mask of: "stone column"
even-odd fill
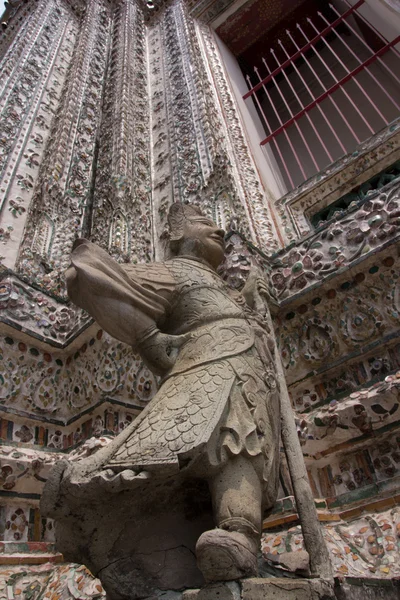
[[[141,4],[135,0],[120,0],[115,7],[112,43],[106,86],[97,170],[98,174],[95,185],[91,239],[105,248],[119,261],[141,262],[149,260],[152,256],[150,168],[148,146],[149,134],[146,52],[144,19]]]
[[[77,30],[77,18],[65,3],[60,0],[43,0],[32,6],[31,11],[21,17],[22,21],[13,37],[6,29],[2,43],[2,51],[10,43],[0,64],[0,204],[2,227],[0,235],[2,260],[7,267],[14,268],[19,247],[22,240],[24,227],[38,178],[38,174],[50,128],[60,97]]]
[[[106,2],[90,0],[81,18],[77,39],[67,72],[60,102],[52,125],[48,143],[35,188],[18,263],[18,270],[28,277],[33,277],[47,289],[59,295],[64,293],[62,273],[68,265],[70,253],[74,239],[87,232],[87,219],[90,215],[97,134],[100,123],[104,73],[106,68],[111,25],[110,11]],[[59,69],[65,68],[65,62]]]

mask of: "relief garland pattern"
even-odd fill
[[[335,576],[364,577],[372,577],[386,579],[397,578],[400,573],[399,549],[396,541],[400,531],[400,511],[398,507],[393,507],[378,512],[375,507],[369,514],[346,520],[345,516],[338,524],[327,524],[323,526],[324,539],[327,544],[334,568]],[[279,529],[267,531],[263,534],[262,545],[262,555],[269,563],[276,564],[277,558],[283,552],[294,552],[305,547],[300,525],[293,525],[286,532]]]
[[[174,159],[172,163],[174,201],[187,201],[193,199],[203,186],[205,182],[202,166],[202,158],[199,150],[193,118],[191,101],[193,101],[193,83],[191,73],[188,80],[186,72],[189,68],[187,64],[187,41],[182,30],[182,19],[180,3],[176,2],[167,8],[163,16],[162,25],[162,33],[165,50],[165,70],[168,75],[166,80],[167,90],[168,127],[174,153]],[[196,126],[202,128],[202,123]]]
[[[343,399],[339,402],[333,400],[326,406],[301,415],[303,432],[307,428],[306,440],[303,445],[303,452],[309,455],[315,455],[324,450],[328,450],[336,444],[352,440],[360,436],[373,434],[378,435],[381,428],[397,422],[400,417],[400,392],[399,388],[400,382],[395,376],[388,376],[388,381],[380,381],[369,388],[358,392],[354,392],[348,397]]]
[[[32,7],[24,11],[21,4],[18,8],[18,19],[21,15],[20,27],[8,28],[0,34],[0,54],[5,55],[1,57],[0,65],[0,92],[2,93],[7,85],[8,87],[12,83],[11,76],[16,67],[25,59],[34,39],[37,35],[40,26],[43,22],[43,10],[48,3],[43,0],[36,7],[32,12]]]
[[[86,567],[74,564],[53,565],[45,564],[46,565],[30,566],[29,570],[22,570],[20,566],[16,567],[12,566],[2,569],[3,573],[0,579],[0,600],[6,600],[11,590],[15,599],[20,600],[26,597],[30,598],[42,595],[46,597],[55,595],[64,600],[68,598],[76,600],[104,600],[106,596],[99,580],[95,578]]]
[[[291,385],[291,394],[294,409],[299,412],[307,412],[318,407],[329,405],[332,410],[346,397],[361,398],[364,393],[359,391],[361,385],[364,391],[369,386],[378,386],[379,390],[384,377],[391,382],[394,373],[400,369],[400,346],[395,337],[393,343],[382,344],[360,357],[353,358],[338,366],[329,373],[321,373],[313,377],[312,381],[307,379]],[[283,351],[286,358],[289,354],[286,346]],[[386,415],[386,410],[381,413]]]
[[[207,164],[205,169],[206,183],[198,202],[222,228],[229,230],[235,223],[247,237],[251,237],[251,227],[249,227],[249,219],[241,192],[241,182],[237,172],[233,166],[235,162],[231,154],[229,139],[224,117],[219,104],[219,100],[212,81],[212,77],[204,50],[204,46],[201,32],[193,20],[181,8],[186,34],[188,53],[195,72],[194,83],[198,105],[198,110],[202,119],[205,140],[207,144],[209,168]]]
[[[399,300],[400,294],[399,276],[395,268],[385,268],[380,272],[375,281],[369,276],[364,284],[360,284],[356,288],[340,290],[333,298],[325,298],[312,308],[311,313],[306,317],[299,313],[289,320],[285,319],[283,315],[277,319],[276,324],[283,362],[289,383],[293,383],[300,380],[308,374],[323,369],[337,361],[340,363],[346,356],[351,357],[354,352],[365,353],[371,344],[375,348],[379,339],[381,344],[388,342],[398,332],[400,308]]]
[[[153,226],[154,236],[155,254],[157,258],[164,253],[158,242],[160,234],[166,229],[166,216],[173,194],[172,164],[174,160],[174,154],[171,149],[172,141],[168,135],[167,90],[166,80],[168,76],[165,65],[164,36],[162,30],[161,20],[157,20],[148,27],[146,39],[147,47],[148,63],[150,106],[150,123],[151,157],[153,216]]]
[[[339,159],[323,171],[312,177],[296,189],[277,200],[275,204],[282,223],[287,242],[292,242],[300,235],[306,235],[310,230],[310,226],[305,216],[307,212],[319,205],[326,195],[334,194],[338,190],[345,185],[349,186],[353,180],[360,177],[364,172],[368,171],[381,161],[389,156],[398,149],[400,123],[399,119],[395,121],[362,144],[353,152]]]
[[[61,16],[55,32],[50,30],[52,42],[49,48],[41,43],[27,47],[25,52],[3,98],[7,101],[9,91],[13,93],[17,90],[29,99],[29,107],[24,119],[19,123],[16,133],[16,137],[8,159],[9,171],[5,173],[1,189],[3,196],[3,211],[2,220],[4,225],[0,234],[0,238],[6,246],[3,259],[10,268],[14,267],[27,215],[39,169],[49,132],[49,126],[53,117],[54,109],[58,104],[65,74],[64,64],[70,60],[71,52],[76,33],[76,20],[62,4],[47,3],[45,12],[54,11]],[[37,24],[30,18],[26,32],[28,40],[33,27],[34,31],[33,42],[40,40],[41,29],[36,30]],[[20,73],[29,65],[38,69],[35,77],[19,80]],[[46,30],[51,25],[48,19],[41,22],[42,29]],[[41,79],[41,84],[37,86],[37,78]],[[30,70],[28,74],[32,75],[34,71]],[[6,213],[9,219],[4,219]]]
[[[51,63],[52,55],[51,51],[53,43],[59,33],[59,28],[62,23],[62,14],[56,3],[49,3],[44,17],[48,22],[45,28],[41,22],[40,31],[29,51],[29,59],[25,59],[22,68],[16,72],[16,78],[12,87],[6,96],[7,99],[0,117],[0,131],[2,139],[2,151],[0,155],[0,177],[5,170],[9,156],[13,149],[19,132],[31,106],[32,101],[38,89],[42,87],[45,79],[44,75]]]
[[[52,349],[51,353],[26,344],[8,336],[1,339],[0,350],[0,360],[2,367],[0,378],[0,404],[13,414],[29,415],[33,419],[37,418],[56,421],[58,425],[66,424],[85,410],[109,399],[130,405],[134,405],[136,409],[144,406],[154,392],[157,384],[155,378],[129,346],[117,342],[108,336],[98,336],[87,340],[78,351],[66,354]]]
[[[213,89],[207,64],[201,48],[201,37],[192,19],[188,16],[181,2],[175,2],[158,17],[159,21],[152,25],[151,39],[158,43],[160,34],[161,44],[165,49],[163,57],[150,50],[153,97],[153,114],[155,142],[153,147],[156,183],[155,190],[157,206],[155,220],[161,232],[165,223],[166,210],[171,201],[169,194],[178,199],[198,204],[222,226],[228,229],[232,220],[239,221],[243,231],[249,238],[248,218],[243,202],[237,192],[238,178],[229,155],[226,130],[223,124],[224,118],[218,106],[219,102]],[[167,144],[169,140],[172,149],[169,170],[167,164],[167,151],[161,147]],[[166,95],[160,88],[159,79],[168,73],[165,83]],[[159,168],[163,169],[163,175],[158,175]],[[172,191],[167,190],[172,183]]]

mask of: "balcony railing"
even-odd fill
[[[270,146],[279,165],[288,188],[293,189],[344,154],[353,151],[356,146],[396,118],[400,112],[400,55],[395,47],[400,41],[400,35],[389,42],[357,11],[366,0],[359,0],[353,7],[345,0],[349,8],[341,14],[333,3],[326,5],[323,12],[319,11],[300,23],[291,31],[286,30],[269,53],[268,59],[262,57],[262,68],[254,67],[254,77],[246,76],[250,90],[243,99],[253,99],[267,135],[260,145]]]

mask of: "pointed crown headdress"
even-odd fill
[[[202,216],[202,213],[199,207],[192,205],[176,202],[171,205],[168,215],[169,235],[169,243],[177,242],[182,239],[183,231],[184,221],[193,217]]]

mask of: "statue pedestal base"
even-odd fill
[[[207,585],[198,590],[188,590],[182,593],[182,600],[332,600],[337,600],[333,590],[333,585],[326,581],[317,579],[300,579],[278,578],[251,578],[235,582],[223,582]]]
[[[89,498],[69,495],[64,498],[61,493],[59,502],[64,511],[56,520],[56,546],[66,560],[85,564],[101,581],[109,600],[140,600],[157,597],[158,590],[169,590],[172,597],[181,596],[179,590],[187,588],[197,588],[204,585],[204,579],[197,565],[195,553],[196,542],[202,533],[214,527],[210,495],[206,482],[197,480],[182,480],[177,477],[175,481],[154,482],[142,489],[111,494],[100,490],[97,497]]]

